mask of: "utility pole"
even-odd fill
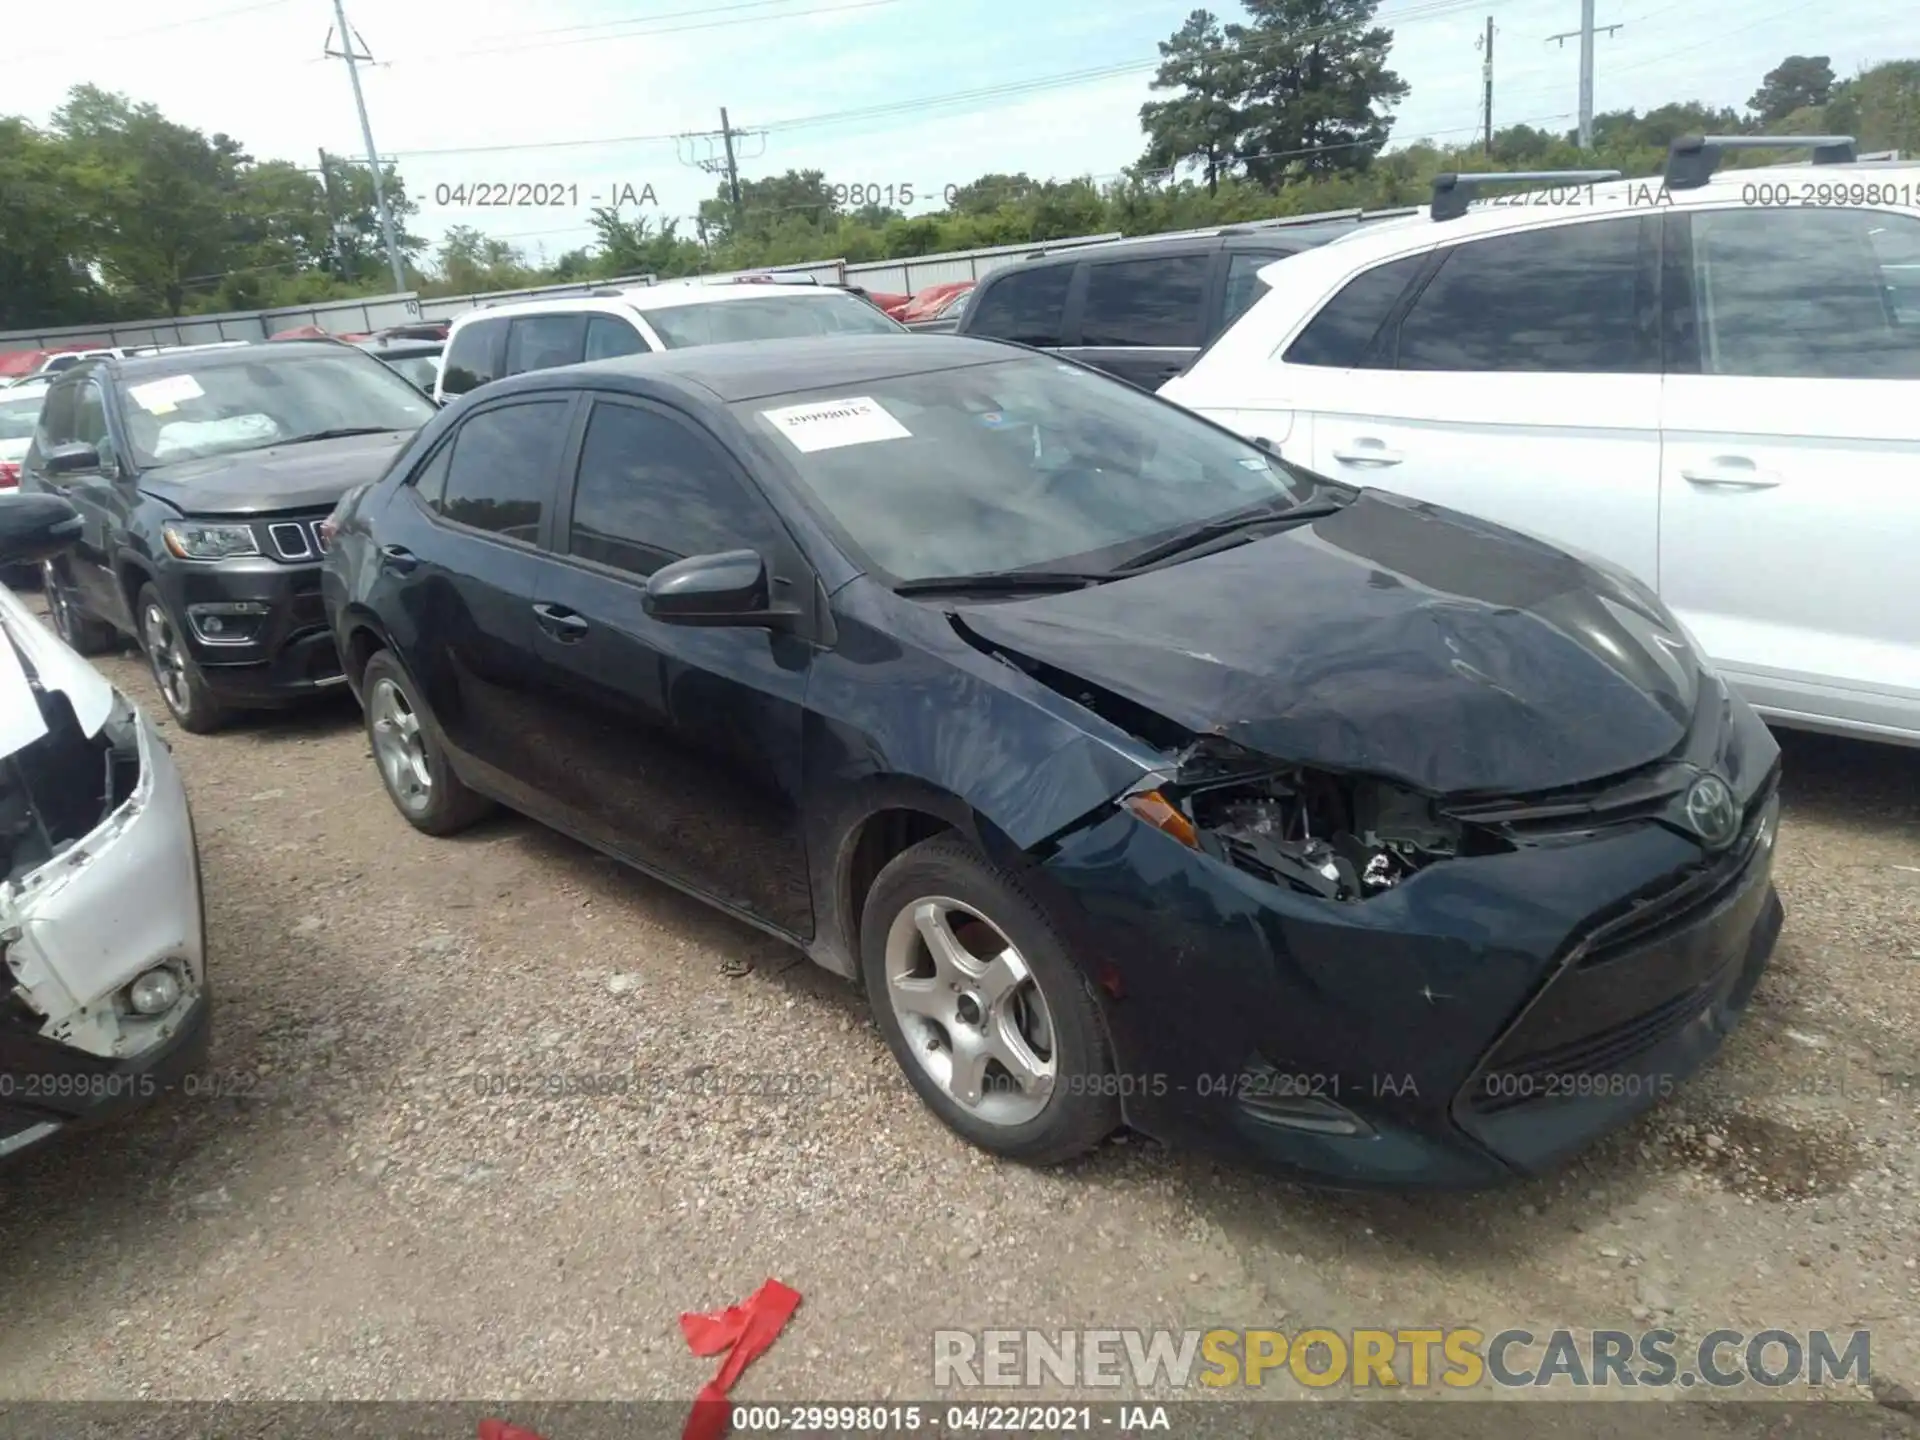
[[[1595,25],[1595,0],[1582,0],[1581,28],[1576,32],[1564,32],[1547,38],[1564,46],[1565,40],[1578,36],[1580,43],[1579,121],[1579,145],[1584,150],[1591,150],[1593,142],[1592,124],[1593,120]],[[1618,23],[1599,27],[1610,35],[1624,27]]]
[[[365,43],[349,28],[344,11],[344,0],[333,0],[342,49],[335,51],[329,45],[324,52],[328,57],[343,59],[347,65],[369,165],[373,192],[396,294],[407,289],[404,269],[391,212],[385,193],[381,173],[381,164],[375,144],[358,72],[358,64],[372,61],[371,53],[361,53]]]
[[[739,153],[736,143],[751,138],[764,139],[765,131],[746,131],[732,128],[727,108],[721,107],[721,128],[716,131],[687,133],[676,137],[676,150],[680,150],[679,142],[687,142],[688,150],[681,153],[682,162],[725,177],[731,213],[731,234],[740,234],[744,218],[738,169],[739,161],[756,157]],[[713,156],[711,142],[720,141],[722,155]],[[699,142],[706,142],[707,158],[698,158]]]
[[[1484,50],[1483,64],[1484,153],[1491,158],[1493,146],[1493,51],[1495,30],[1493,16],[1487,16],[1485,32],[1480,47]]]
[[[736,234],[740,226],[741,199],[736,158],[733,143],[733,135],[726,107],[721,107],[722,131],[730,198]]]

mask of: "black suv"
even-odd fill
[[[1265,226],[1230,226],[1204,232],[1148,237],[1035,251],[1028,259],[993,272],[974,289],[956,329],[961,334],[1057,350],[1146,389],[1155,389],[1185,370],[1204,349],[1267,290],[1257,272],[1275,261],[1350,233],[1363,221],[1384,217],[1353,212],[1305,223]]]
[[[143,647],[163,697],[183,729],[202,733],[218,726],[231,708],[278,706],[340,683],[343,678],[321,605],[319,564],[326,542],[320,525],[343,493],[382,474],[412,434],[437,412],[432,402],[387,365],[352,347],[314,340],[88,362],[61,375],[48,392],[21,475],[21,490],[61,493],[80,511],[84,528],[78,543],[43,569],[49,612],[61,637],[82,654],[102,652],[125,633]]]

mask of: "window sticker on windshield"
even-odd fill
[[[872,397],[850,397],[760,412],[795,448],[805,453],[901,438],[912,438],[910,432]]]
[[[191,375],[177,375],[128,387],[128,395],[145,410],[156,415],[170,413],[180,402],[201,397],[205,393]]]
[[[1250,471],[1264,473],[1268,471],[1270,467],[1266,461],[1256,458],[1244,458],[1237,462],[1241,467]]]

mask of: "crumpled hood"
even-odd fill
[[[11,591],[0,585],[0,632],[5,635],[0,647],[0,758],[10,757],[47,733],[47,726],[27,680],[30,671],[44,688],[63,693],[71,704],[82,729],[89,737],[97,733],[112,712],[115,692],[104,676],[48,630]]]
[[[243,515],[331,506],[349,489],[379,478],[414,432],[403,431],[284,445],[164,465],[142,474],[141,490],[190,515]]]
[[[1274,536],[1117,582],[1032,600],[967,605],[957,622],[990,644],[1035,659],[1150,709],[1197,734],[1215,734],[1280,761],[1368,773],[1437,794],[1524,794],[1580,784],[1652,763],[1679,745],[1694,715],[1699,663],[1668,618],[1613,577],[1540,541],[1428,504],[1369,490],[1337,514]]]

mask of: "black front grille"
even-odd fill
[[[269,522],[264,526],[271,551],[277,558],[290,562],[309,562],[319,560],[327,548],[320,529],[325,516]]]

